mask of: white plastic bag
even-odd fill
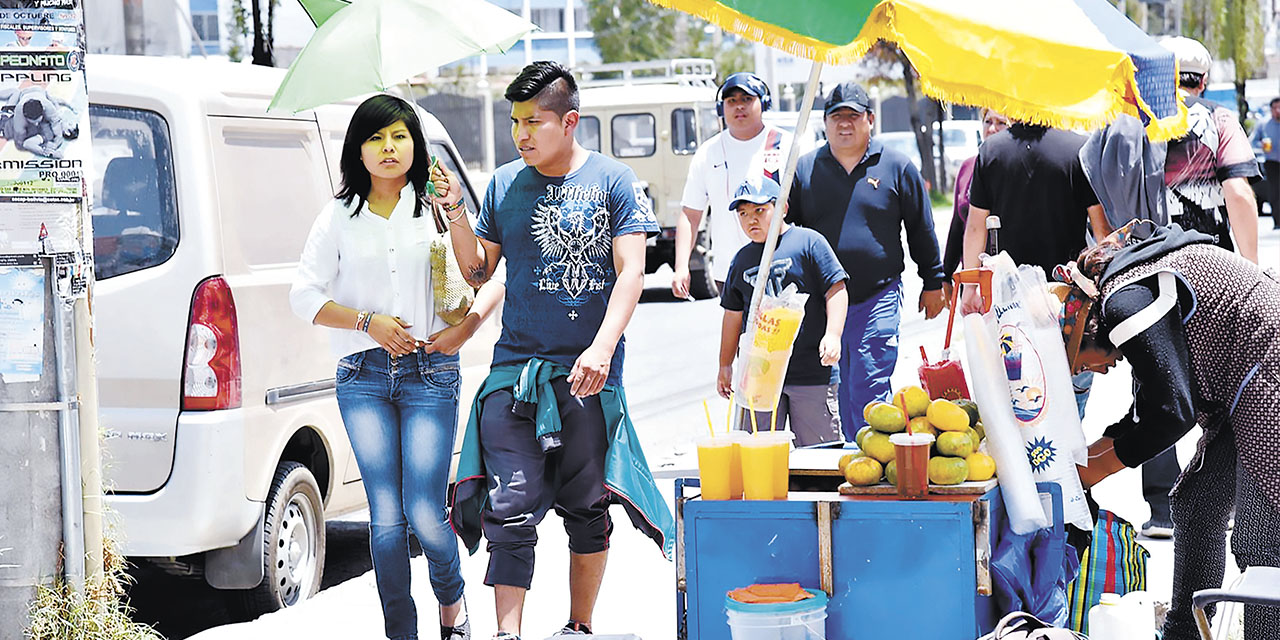
[[[1048,302],[1043,272],[1034,266],[1018,268],[1004,252],[983,262],[993,272],[992,311],[985,316],[988,329],[996,338],[1003,365],[1000,378],[1006,383],[1010,404],[1024,443],[1027,459],[1035,480],[1057,482],[1062,488],[1066,521],[1084,530],[1091,530],[1093,525],[1076,467],[1077,463],[1086,461],[1087,449],[1079,419],[1075,396],[1056,313]]]

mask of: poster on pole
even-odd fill
[[[72,255],[76,264],[88,259],[88,250],[83,223],[86,210],[86,164],[92,153],[88,129],[88,100],[84,69],[84,33],[77,0],[0,0],[0,264],[23,263],[21,256],[46,255]]]
[[[7,384],[37,380],[42,373],[43,353],[45,284],[43,268],[20,268],[0,267],[0,380]]]

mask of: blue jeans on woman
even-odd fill
[[[417,639],[417,613],[410,591],[408,524],[417,537],[428,560],[430,583],[441,606],[459,602],[464,591],[457,541],[447,519],[445,507],[449,470],[457,422],[460,382],[459,361],[456,355],[414,353],[396,358],[378,347],[340,359],[336,372],[338,404],[364,484],[370,507],[370,547],[387,637],[394,640]]]

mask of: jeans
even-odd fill
[[[899,279],[865,300],[849,306],[841,342],[841,354],[839,362],[840,380],[838,392],[840,419],[846,441],[853,442],[858,430],[866,424],[862,416],[863,406],[874,400],[887,400],[891,395],[891,381],[898,355],[898,336],[903,295],[902,284]]]
[[[430,583],[441,606],[459,602],[464,591],[457,543],[445,511],[449,469],[457,422],[460,380],[458,356],[416,352],[396,359],[379,348],[347,356],[339,361],[336,375],[338,404],[364,484],[370,507],[370,547],[387,637],[397,640],[417,638],[417,613],[410,591],[408,525],[417,537],[428,560]]]
[[[1090,395],[1095,375],[1094,371],[1084,371],[1072,376],[1072,380],[1079,419],[1084,419],[1086,405]]]

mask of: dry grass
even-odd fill
[[[148,626],[133,622],[130,618],[131,608],[128,603],[125,588],[128,577],[125,571],[124,558],[119,555],[108,539],[104,553],[104,578],[99,585],[87,585],[83,595],[74,593],[60,578],[51,586],[40,586],[31,608],[30,625],[25,636],[31,640],[163,640],[162,636]]]

